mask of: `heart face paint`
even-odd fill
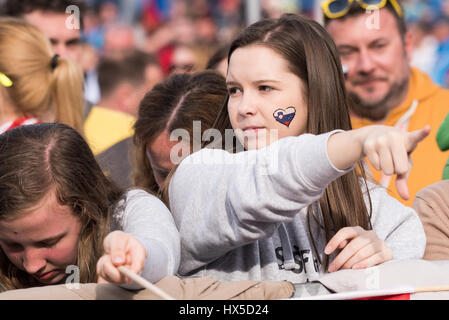
[[[282,109],[277,109],[273,114],[274,118],[280,123],[288,127],[289,127],[296,114],[296,110],[295,108],[291,106],[284,110]]]

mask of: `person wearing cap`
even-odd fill
[[[442,88],[432,82],[429,76],[410,66],[410,59],[413,48],[413,36],[407,29],[404,17],[404,12],[398,0],[327,0],[321,5],[324,16],[324,25],[336,43],[343,65],[347,68],[346,87],[352,100],[351,113],[351,121],[354,129],[373,124],[381,124],[398,127],[409,132],[430,124],[432,130],[430,136],[424,140],[411,156],[412,169],[407,181],[411,199],[405,201],[399,197],[392,177],[384,175],[367,164],[372,179],[387,189],[390,194],[407,205],[411,206],[417,192],[421,189],[440,180],[449,153],[439,151],[436,139],[436,131],[449,110],[449,91]]]

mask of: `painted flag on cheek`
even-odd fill
[[[280,123],[288,127],[290,125],[296,114],[296,111],[294,107],[290,107],[285,110],[281,109],[277,109],[273,114],[274,118]]]

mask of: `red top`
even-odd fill
[[[32,117],[24,116],[22,117],[17,119],[13,121],[10,121],[1,125],[0,126],[0,134],[1,134],[11,129],[24,125],[29,125],[33,124],[42,123],[37,119]]]

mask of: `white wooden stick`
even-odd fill
[[[423,287],[419,287],[415,288],[415,292],[417,293],[424,292],[436,292],[445,291],[449,291],[449,285],[445,285],[447,286],[435,286]]]
[[[134,273],[134,272],[123,266],[118,267],[118,268],[120,272],[142,286],[158,296],[164,300],[175,300],[175,299],[162,290],[145,279]]]

